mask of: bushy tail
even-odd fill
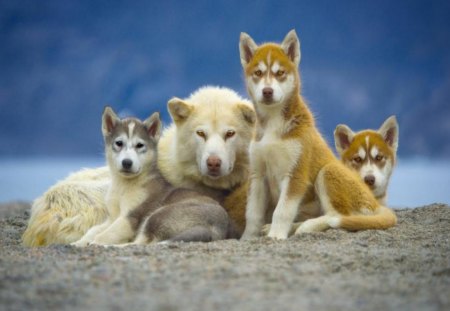
[[[396,225],[397,221],[396,213],[390,209],[384,206],[380,206],[375,214],[371,215],[355,215],[345,216],[331,217],[329,223],[330,227],[335,228],[340,228],[345,229],[350,231],[354,231],[374,229],[387,229]]]
[[[77,240],[82,237],[89,228],[101,222],[106,218],[107,212],[106,204],[104,199],[109,183],[108,178],[90,181],[89,176],[85,181],[79,180],[71,181],[67,182],[63,181],[56,184],[40,197],[33,202],[31,213],[27,228],[22,237],[23,245],[32,247],[37,246],[44,246],[52,244],[68,244]]]

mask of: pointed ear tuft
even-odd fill
[[[148,118],[144,121],[144,124],[146,128],[150,138],[157,142],[159,139],[161,135],[162,123],[160,119],[159,112],[155,112]]]
[[[336,128],[334,132],[335,144],[336,149],[339,155],[342,155],[348,148],[353,140],[355,134],[354,133],[348,126],[343,124],[339,124]]]
[[[239,46],[241,63],[244,68],[251,60],[252,59],[256,49],[259,47],[257,45],[254,41],[249,35],[243,32],[242,32],[240,36],[240,39]]]
[[[184,121],[188,118],[191,113],[193,109],[193,107],[184,101],[178,98],[174,97],[174,98],[170,99],[168,103],[168,109],[171,116],[174,122],[178,124],[179,123]]]
[[[255,112],[249,105],[240,103],[240,104],[237,105],[237,107],[242,115],[242,116],[246,122],[253,126],[255,124],[256,120],[256,114]]]
[[[399,131],[399,127],[395,116],[394,115],[390,117],[382,124],[382,125],[378,131],[378,132],[383,138],[388,145],[396,152],[398,147]]]
[[[106,106],[104,109],[102,116],[102,132],[104,136],[110,135],[117,124],[120,120],[113,110],[110,106]]]
[[[282,49],[292,62],[297,66],[299,65],[300,61],[301,54],[300,49],[300,42],[294,29],[292,29],[286,36],[281,44]]]

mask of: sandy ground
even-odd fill
[[[136,246],[121,249],[96,247],[81,249],[62,245],[39,248],[26,248],[20,245],[20,237],[24,230],[29,213],[29,205],[25,203],[0,204],[0,310],[198,310],[432,310],[450,310],[450,206],[435,204],[414,209],[398,210],[399,224],[394,228],[384,231],[368,231],[353,233],[337,230],[296,236],[284,241],[273,241],[265,237],[243,242],[232,240],[207,243],[179,243],[170,245]]]

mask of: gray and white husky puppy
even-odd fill
[[[105,152],[112,179],[106,197],[108,216],[105,222],[89,229],[83,237],[72,244],[81,247],[93,244],[103,245],[136,244],[144,244],[162,241],[208,241],[238,237],[233,225],[226,212],[218,202],[213,198],[192,190],[172,187],[163,177],[157,167],[157,145],[161,132],[161,121],[157,112],[153,113],[150,117],[143,122],[135,118],[120,119],[110,107],[105,107],[102,118],[102,129],[105,145]]]

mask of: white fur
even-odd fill
[[[379,153],[379,151],[376,145],[374,145],[370,150],[370,154],[373,159],[377,158],[376,157]]]
[[[315,184],[316,193],[318,194],[321,207],[325,215],[317,218],[307,220],[301,224],[297,230],[296,229],[296,234],[304,232],[324,231],[328,225],[328,220],[331,214],[335,214],[334,209],[329,198],[327,191],[326,183],[324,177],[324,170],[322,170],[318,173]]]
[[[175,99],[174,102],[181,102],[191,109],[190,115],[180,125],[172,124],[163,134],[159,144],[160,155],[158,165],[165,177],[173,184],[188,187],[194,187],[200,183],[213,188],[224,189],[230,189],[246,179],[248,175],[248,145],[253,134],[253,126],[242,120],[240,108],[241,104],[252,111],[251,103],[241,97],[233,91],[225,88],[211,87],[203,87],[185,100]],[[218,156],[221,161],[220,176],[213,176],[209,174],[207,166],[207,159],[211,156]],[[235,131],[235,136],[226,138],[227,131]],[[204,138],[197,134],[199,130],[204,131]]]
[[[246,224],[245,231],[243,234],[242,239],[245,239],[257,236],[259,235],[260,230],[264,224],[265,216],[265,212],[268,204],[267,199],[268,199],[267,190],[265,186],[265,181],[263,176],[257,176],[256,174],[251,176],[251,180],[249,192],[249,195],[247,199],[246,216]]]
[[[376,197],[378,197],[386,193],[386,191],[393,169],[393,164],[391,159],[386,159],[385,165],[381,168],[374,163],[370,161],[362,165],[358,173],[361,177],[363,181],[366,176],[373,175],[375,178],[375,183],[372,189],[372,191]]]
[[[164,177],[176,186],[192,188],[201,187],[223,189],[231,189],[245,180],[248,175],[248,145],[254,132],[254,126],[237,117],[234,112],[238,105],[245,105],[252,111],[252,104],[229,89],[216,87],[207,87],[200,89],[191,96],[189,103],[199,109],[195,111],[192,116],[196,124],[212,123],[214,119],[222,126],[221,131],[231,128],[236,130],[236,137],[225,146],[233,156],[228,156],[233,167],[233,171],[218,179],[213,179],[202,174],[196,159],[198,145],[192,143],[193,134],[188,134],[189,140],[183,134],[195,131],[192,125],[179,130],[174,123],[164,130],[158,145],[158,165]],[[107,211],[105,199],[105,195],[111,183],[110,171],[106,166],[98,169],[83,170],[72,175],[52,187],[34,202],[28,226],[23,236],[23,243],[28,246],[36,246],[54,244],[67,244],[78,240],[93,226],[101,223],[106,219]]]
[[[258,65],[258,69],[262,71],[263,75],[266,71],[267,69],[267,67],[264,62],[259,62]]]
[[[93,169],[83,169],[70,175],[65,179],[58,182],[32,203],[31,214],[27,228],[22,238],[24,245],[29,246],[39,246],[53,244],[66,244],[79,240],[89,228],[104,221],[107,215],[106,203],[104,198],[111,182],[110,174],[107,167]],[[88,193],[88,196],[80,195],[80,193]]]
[[[293,73],[288,73],[286,79],[282,83],[277,80],[271,73],[271,71],[267,70],[267,66],[261,61],[258,68],[263,72],[263,77],[255,81],[252,76],[247,76],[246,78],[248,90],[255,102],[260,103],[264,103],[265,101],[263,95],[263,88],[269,87],[273,89],[273,98],[271,103],[265,109],[276,109],[287,97],[291,95],[292,90],[295,85],[295,78]],[[266,68],[264,71],[260,68]],[[277,69],[280,69],[279,65]]]
[[[328,215],[324,215],[316,218],[310,219],[307,220],[300,225],[300,227],[296,230],[295,234],[304,233],[315,232],[319,232],[324,231],[330,227],[330,216]],[[331,219],[335,219],[332,222],[336,219],[338,219],[337,215]]]
[[[267,205],[267,194],[270,194],[268,202],[277,202],[273,218],[273,224],[269,233],[269,236],[281,239],[286,239],[290,229],[290,226],[297,214],[302,197],[292,198],[287,198],[287,188],[289,184],[289,177],[290,173],[296,165],[301,153],[301,143],[294,139],[290,140],[281,140],[280,138],[284,131],[287,123],[276,112],[268,111],[267,113],[272,115],[269,119],[267,126],[262,133],[263,135],[259,141],[252,141],[250,148],[251,177],[250,191],[246,215],[247,222],[243,237],[244,239],[256,236],[261,230]],[[283,157],[279,157],[278,154],[283,154]]]
[[[270,230],[268,234],[269,237],[279,239],[287,239],[291,226],[295,219],[298,213],[299,206],[301,202],[302,198],[301,196],[293,197],[288,197],[287,193],[290,181],[290,177],[285,177],[281,184],[281,192],[280,196],[272,218],[272,225]]]
[[[358,155],[363,161],[366,157],[366,152],[361,146],[358,150]]]
[[[271,68],[272,74],[277,74],[277,73],[281,68],[278,62],[276,61],[275,61]]]
[[[235,137],[225,139],[225,136],[228,130],[235,130],[230,127],[226,128],[225,125],[223,129],[205,128],[203,129],[207,136],[206,140],[196,136],[197,146],[196,150],[197,154],[197,164],[200,168],[201,175],[208,175],[207,161],[210,156],[218,156],[221,160],[220,174],[219,177],[224,176],[230,173],[233,169],[235,158],[234,148],[232,147],[233,141],[237,138]],[[209,176],[213,179],[218,178],[214,176]]]

